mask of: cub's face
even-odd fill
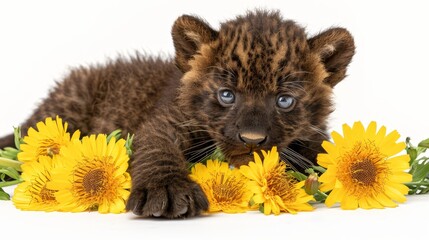
[[[331,96],[333,87],[345,77],[346,68],[354,53],[354,46],[352,37],[346,30],[337,28],[329,30],[309,39],[304,30],[293,22],[283,20],[278,13],[259,11],[222,24],[219,31],[215,31],[197,17],[183,16],[177,20],[173,28],[173,37],[176,49],[176,63],[184,73],[179,101],[183,109],[213,138],[232,164],[239,165],[244,164],[253,159],[252,152],[262,150],[269,150],[274,145],[281,151],[290,149],[291,144],[320,143],[326,138],[326,122],[329,114],[332,110]]]

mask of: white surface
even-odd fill
[[[323,204],[316,205],[317,209],[312,212],[301,212],[295,215],[287,214],[266,216],[258,211],[239,214],[213,214],[197,218],[182,220],[171,220],[136,218],[132,213],[118,214],[100,214],[95,212],[73,213],[63,213],[27,212],[16,210],[11,201],[0,201],[1,226],[0,235],[6,231],[11,234],[19,234],[19,239],[41,239],[46,240],[55,239],[104,239],[184,239],[188,240],[197,239],[209,240],[214,239],[247,239],[328,239],[332,240],[341,239],[351,240],[356,239],[424,239],[427,234],[423,232],[427,229],[427,216],[429,212],[429,195],[423,196],[409,196],[407,202],[396,208],[377,210],[355,210],[347,211],[337,208],[326,208]]]
[[[313,34],[332,26],[341,26],[349,29],[355,37],[357,52],[349,69],[347,78],[337,86],[335,92],[336,110],[332,116],[331,129],[339,130],[342,124],[362,120],[365,124],[374,119],[391,130],[397,129],[403,137],[410,136],[416,142],[429,137],[427,118],[428,81],[429,31],[427,26],[429,18],[425,1],[343,1],[339,0],[287,1],[197,1],[80,1],[39,1],[1,1],[0,7],[0,136],[12,132],[12,127],[24,121],[53,85],[73,67],[95,63],[101,63],[120,54],[132,53],[137,50],[153,54],[173,55],[173,47],[170,34],[172,22],[182,14],[196,14],[203,17],[216,29],[219,22],[256,7],[280,9],[285,18],[293,19],[307,28],[308,33]],[[107,239],[135,237],[139,239],[177,237],[181,239],[217,239],[235,235],[243,239],[273,238],[280,235],[282,239],[291,239],[297,236],[318,237],[325,234],[336,239],[417,238],[417,232],[427,228],[427,224],[423,224],[429,213],[429,196],[410,196],[408,202],[394,209],[345,211],[320,207],[314,212],[295,215],[284,214],[276,217],[255,213],[228,215],[222,214],[182,221],[168,221],[149,219],[135,219],[131,214],[111,215],[101,215],[97,213],[82,213],[78,214],[27,212],[16,210],[10,202],[0,202],[0,235],[4,231],[20,234],[20,238],[51,239],[69,239],[97,237],[97,239]]]

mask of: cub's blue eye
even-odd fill
[[[294,98],[290,96],[286,95],[282,95],[277,98],[277,106],[283,110],[292,110],[295,105],[295,101],[296,102]]]
[[[218,101],[219,101],[221,105],[225,106],[229,106],[233,104],[235,101],[235,96],[232,90],[226,89],[220,89],[218,93]]]

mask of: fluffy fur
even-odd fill
[[[344,78],[355,49],[352,36],[346,29],[332,28],[309,38],[304,29],[292,21],[284,20],[278,12],[256,10],[222,23],[219,30],[215,30],[199,17],[185,15],[178,18],[171,29],[176,52],[174,62],[138,54],[130,59],[119,59],[106,64],[76,69],[53,89],[45,100],[22,126],[24,131],[47,117],[60,116],[69,123],[70,131],[80,129],[83,134],[96,133],[106,133],[119,128],[125,133],[135,133],[134,153],[129,170],[132,176],[132,191],[126,207],[138,215],[172,218],[196,216],[208,208],[208,202],[200,187],[188,177],[188,162],[198,162],[219,147],[224,153],[231,164],[238,166],[252,160],[252,152],[278,145],[282,158],[299,171],[315,163],[316,154],[321,151],[321,142],[326,139],[327,120],[334,107],[331,99],[333,87]],[[13,144],[12,135],[0,139],[0,148]],[[287,108],[279,104],[283,100],[291,101]],[[223,96],[233,102],[225,102]]]

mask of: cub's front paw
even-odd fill
[[[190,180],[184,181],[177,181],[163,187],[151,188],[137,188],[133,189],[127,203],[127,209],[137,215],[151,217],[149,216],[171,218],[190,217],[195,216],[208,209],[208,202],[204,193],[198,184]]]

